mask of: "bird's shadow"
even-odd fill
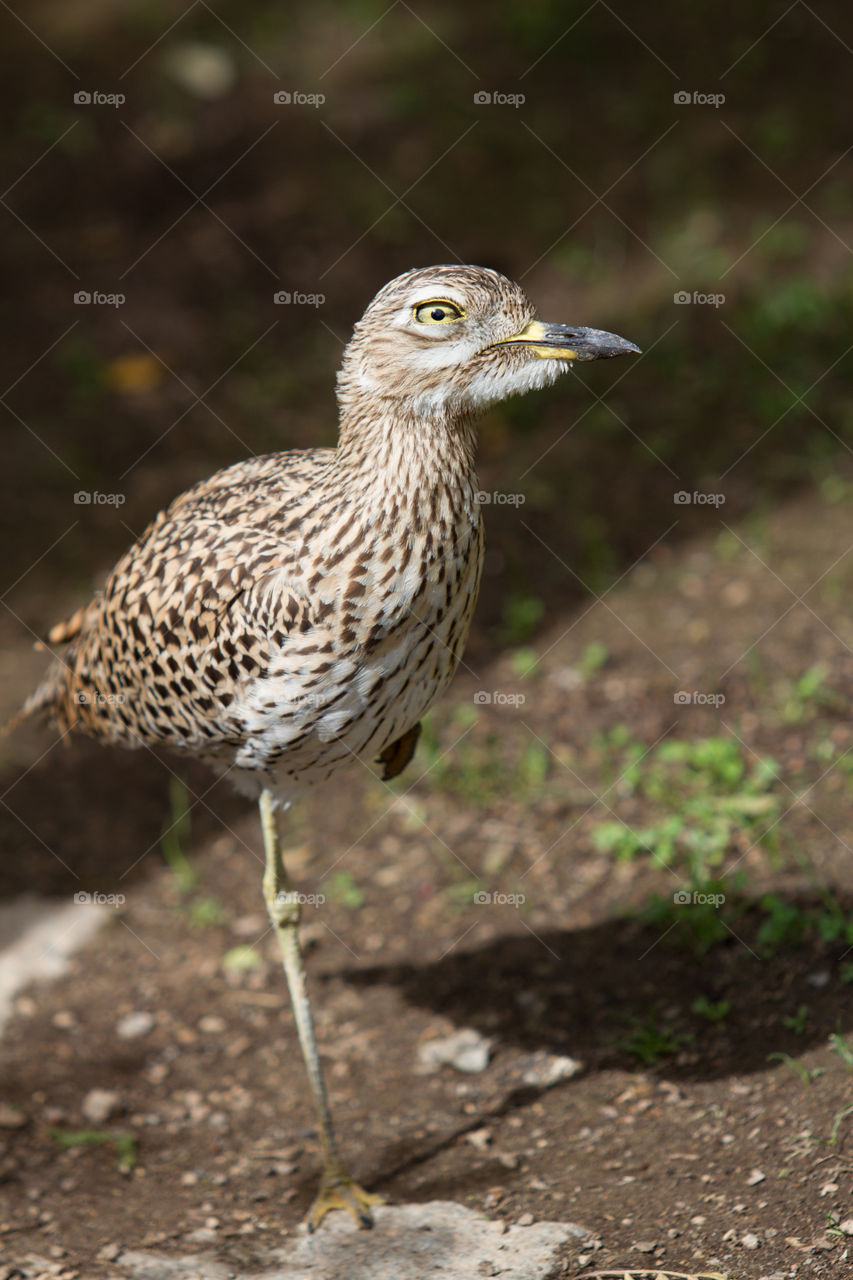
[[[774,1051],[796,1057],[853,1026],[853,1003],[847,997],[840,966],[848,944],[787,947],[764,955],[755,936],[760,922],[756,903],[745,900],[738,909],[739,937],[730,936],[701,955],[676,921],[672,929],[625,915],[582,928],[501,935],[474,949],[452,952],[433,962],[384,964],[342,970],[341,977],[355,986],[389,985],[400,990],[406,1000],[494,1038],[498,1051],[511,1047],[530,1053],[540,1051],[577,1058],[590,1070],[649,1067],[661,1076],[675,1080],[713,1080],[763,1070]],[[794,896],[789,901],[807,913],[816,904]]]

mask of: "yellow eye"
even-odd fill
[[[415,307],[414,312],[414,317],[417,322],[427,324],[440,324],[449,323],[463,318],[464,314],[457,305],[446,300],[439,299],[425,302]]]

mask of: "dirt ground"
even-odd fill
[[[839,713],[853,682],[843,588],[851,569],[836,553],[849,530],[850,496],[830,503],[814,493],[736,534],[744,544],[720,554],[718,517],[710,514],[708,535],[673,551],[655,550],[600,604],[567,616],[544,637],[541,663],[522,681],[507,660],[461,674],[433,718],[437,739],[393,788],[353,775],[291,816],[288,863],[305,893],[324,891],[326,903],[306,907],[305,935],[320,1039],[343,1147],[358,1178],[395,1201],[453,1198],[505,1220],[567,1218],[589,1229],[590,1244],[566,1251],[566,1274],[615,1266],[723,1271],[737,1277],[843,1274],[852,1215],[851,1068],[827,1040],[851,1030],[849,943],[809,933],[768,952],[760,943],[761,897],[775,887],[804,908],[822,886],[849,909],[849,782],[841,769],[813,763],[815,743],[853,746],[851,727]],[[21,996],[3,1045],[0,1228],[4,1259],[35,1275],[33,1257],[49,1260],[56,1275],[113,1276],[119,1246],[209,1251],[243,1275],[262,1265],[265,1245],[294,1231],[312,1196],[319,1166],[309,1098],[273,941],[263,918],[256,819],[223,785],[190,771],[191,835],[182,835],[197,881],[160,852],[169,771],[184,766],[80,745],[66,752],[35,735],[18,744],[4,772],[5,823],[27,857],[6,867],[17,891],[34,881],[61,898],[78,891],[125,895],[113,918],[64,979]],[[761,846],[743,848],[750,896],[720,909],[728,937],[697,950],[684,924],[665,926],[636,913],[655,889],[669,898],[684,880],[641,859],[614,864],[590,839],[596,823],[617,811],[626,823],[642,822],[642,801],[619,784],[602,789],[601,738],[627,722],[644,744],[717,732],[736,733],[750,753],[773,747],[779,777],[791,788],[776,863]],[[419,1047],[462,1026],[493,1038],[492,1060],[481,1074],[421,1070]],[[522,751],[548,733],[548,765],[528,787],[502,783],[497,795],[459,794],[459,778],[485,776],[479,748],[510,777]],[[778,733],[779,690],[818,659],[828,672],[823,706]],[[138,1162],[128,1171],[115,1144],[59,1149],[55,1133],[90,1128],[132,1136]],[[527,1083],[548,1058],[568,1054],[585,1064],[582,1074],[548,1088]],[[670,667],[683,687],[720,688],[726,700],[719,708],[675,705]],[[116,1093],[108,1121],[92,1127],[81,1109],[93,1087]],[[644,1068],[630,1030],[653,1025],[668,1038]],[[578,654],[604,640],[609,656],[595,675],[578,676]],[[726,643],[689,641],[721,609],[727,613]],[[760,635],[763,672],[725,671]],[[78,832],[68,823],[70,801],[91,801],[92,826]],[[524,704],[474,702],[480,689],[524,693]],[[235,947],[253,947],[254,969],[222,964]],[[697,996],[731,1012],[716,1022],[695,1013]],[[814,565],[831,570],[814,591]],[[477,891],[511,899],[478,903]]]

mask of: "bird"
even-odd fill
[[[334,448],[295,449],[247,458],[194,485],[161,511],[114,567],[100,592],[44,637],[54,656],[42,680],[12,723],[31,717],[123,747],[166,747],[210,764],[258,802],[265,859],[262,893],[278,943],[315,1109],[323,1170],[306,1223],[313,1231],[331,1209],[346,1209],[361,1228],[373,1225],[372,1207],[383,1199],[355,1182],[340,1154],[323,1078],[299,938],[300,902],[283,859],[279,813],[352,760],[378,764],[386,781],[398,775],[413,758],[423,715],[449,683],[463,652],[478,592],[483,554],[483,520],[476,470],[475,420],[486,407],[509,396],[546,387],[576,363],[640,352],[635,344],[604,330],[541,321],[521,287],[493,269],[461,264],[407,270],[380,289],[355,325],[337,376],[338,438]]]

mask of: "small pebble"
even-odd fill
[[[189,1241],[200,1244],[211,1244],[216,1243],[216,1231],[212,1228],[202,1227],[188,1233],[184,1238]]]
[[[525,1084],[545,1088],[549,1087],[562,1080],[571,1078],[579,1073],[583,1068],[583,1063],[568,1056],[554,1055],[544,1053],[536,1055],[534,1060],[523,1073],[522,1079]]]
[[[110,1119],[120,1108],[121,1102],[119,1094],[112,1090],[94,1088],[89,1091],[83,1101],[81,1108],[82,1113],[85,1119],[94,1125],[101,1125]]]
[[[747,1185],[752,1186],[756,1185],[764,1181],[766,1176],[760,1169],[753,1169],[748,1178],[747,1179]]]
[[[207,1034],[220,1034],[226,1030],[226,1022],[221,1016],[214,1014],[209,1014],[202,1017],[197,1024],[200,1032]]]
[[[493,1136],[491,1130],[485,1127],[473,1131],[466,1134],[466,1141],[479,1150],[484,1152],[491,1143]]]
[[[134,1011],[122,1017],[117,1024],[115,1033],[122,1039],[129,1040],[141,1037],[149,1033],[155,1025],[155,1018],[151,1013],[144,1011]]]
[[[164,65],[172,79],[192,97],[206,101],[212,101],[222,98],[232,89],[237,79],[237,65],[231,53],[216,45],[196,41],[172,45],[164,59]]]
[[[418,1053],[421,1068],[430,1071],[436,1070],[443,1065],[448,1065],[463,1073],[480,1073],[488,1066],[492,1041],[471,1028],[464,1028],[444,1038],[429,1040],[420,1046]]]
[[[525,1227],[533,1225],[535,1221],[534,1215],[530,1212],[526,1212],[517,1219],[516,1225],[523,1227]]]
[[[761,1245],[761,1240],[754,1232],[748,1232],[742,1237],[740,1242],[743,1247],[748,1250],[757,1250]]]

